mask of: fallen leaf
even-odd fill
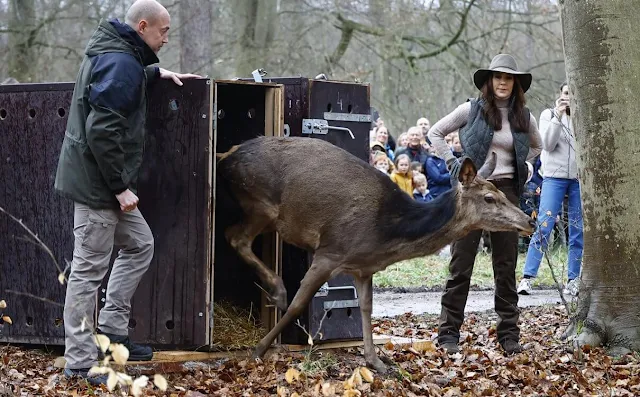
[[[136,397],[140,396],[142,393],[142,389],[146,387],[148,381],[148,377],[144,375],[142,375],[134,380],[131,389],[132,394]]]
[[[5,300],[0,300],[0,309],[4,309],[7,308],[7,305]]]
[[[104,354],[107,350],[110,344],[110,340],[106,335],[102,334],[95,334],[94,336],[94,340],[95,344],[99,347]]]
[[[155,385],[159,389],[163,391],[166,391],[168,386],[167,380],[163,376],[159,374],[155,374],[154,377],[154,381],[153,381]]]
[[[6,323],[12,325],[12,320],[10,316],[6,315],[2,317],[2,320]]]
[[[357,397],[362,395],[360,391],[356,389],[349,389],[344,391],[343,397]]]
[[[66,278],[64,274],[65,273],[60,273],[58,276],[58,280],[61,285],[64,285]]]
[[[335,395],[336,391],[335,386],[333,385],[329,382],[325,382],[322,386],[322,393],[324,397],[329,397]]]
[[[415,342],[412,344],[412,348],[419,352],[435,352],[437,349],[435,345],[432,341],[421,341],[419,342]]]
[[[8,375],[13,378],[19,380],[21,380],[25,378],[25,375],[15,369],[11,369],[10,371],[9,369]]]
[[[362,385],[362,378],[359,371],[359,368],[356,368],[353,372],[351,376],[345,383],[345,389],[354,389]]]
[[[107,383],[107,387],[109,391],[113,391],[118,382],[118,378],[115,372],[114,371],[110,371],[108,376]]]
[[[373,374],[368,368],[364,367],[360,367],[360,373],[362,377],[363,380],[369,383],[373,383],[374,379]]]
[[[111,344],[110,347],[111,354],[114,360],[117,364],[124,365],[126,364],[129,356],[129,352],[128,350],[124,345],[120,344]]]
[[[109,367],[103,366],[94,366],[89,369],[89,373],[92,374],[106,374],[112,371]]]
[[[293,382],[294,378],[295,380],[299,380],[300,373],[299,372],[299,371],[294,368],[289,368],[286,373],[285,376],[286,382],[290,384]]]
[[[462,394],[460,388],[456,387],[454,387],[449,389],[445,392],[444,397],[457,397],[462,396]]]

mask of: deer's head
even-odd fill
[[[463,158],[458,180],[460,206],[459,213],[465,224],[469,224],[474,229],[483,229],[489,231],[516,231],[523,235],[529,235],[534,232],[535,221],[523,212],[520,208],[509,201],[506,195],[485,179],[494,171],[496,162],[496,154],[492,153],[486,163],[478,171],[470,158]]]

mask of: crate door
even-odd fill
[[[361,84],[319,80],[310,80],[309,85],[309,118],[324,120],[329,127],[326,134],[310,134],[313,138],[325,140],[349,152],[360,159],[367,161],[369,156],[370,106],[369,86]],[[345,340],[362,338],[362,319],[353,277],[349,275],[338,275],[327,282],[315,295],[309,307],[309,328],[312,335],[321,333],[324,340]]]
[[[131,337],[138,341],[163,346],[200,346],[208,343],[208,300],[211,239],[211,172],[210,165],[212,161],[211,118],[212,85],[210,79],[183,80],[184,86],[177,86],[172,80],[158,80],[150,90],[145,148],[139,179],[138,193],[140,200],[139,208],[149,225],[155,240],[154,256],[150,266],[140,283],[132,300],[132,312],[129,325]]]
[[[242,212],[235,199],[224,185],[223,181],[216,179],[214,185],[214,209],[212,289],[210,298],[213,306],[229,307],[250,313],[266,330],[271,329],[277,320],[277,312],[274,307],[269,307],[264,294],[258,286],[262,283],[253,268],[243,260],[227,242],[224,233],[225,229],[241,220]],[[214,112],[214,140],[216,153],[224,153],[233,146],[258,136],[281,136],[283,128],[282,85],[231,80],[216,80],[215,85]],[[254,253],[278,274],[281,274],[281,243],[276,233],[262,234],[256,238],[252,247]],[[213,314],[210,342],[211,347],[225,349],[219,343],[221,328],[216,330],[216,318]]]

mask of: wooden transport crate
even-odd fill
[[[145,151],[139,182],[140,208],[155,237],[155,253],[150,268],[141,281],[132,301],[130,335],[134,340],[166,348],[212,347],[212,333],[215,327],[214,302],[223,300],[254,312],[269,330],[277,319],[275,310],[265,305],[264,296],[255,284],[259,279],[235,254],[224,240],[223,228],[237,215],[224,203],[216,205],[215,153],[225,151],[233,145],[256,135],[280,135],[283,130],[282,101],[283,86],[276,84],[260,84],[238,81],[198,79],[184,81],[182,88],[167,80],[158,81],[150,90]],[[73,204],[55,193],[53,186],[59,153],[65,129],[74,83],[0,85],[0,206],[23,221],[47,244],[62,267],[73,257]],[[43,344],[64,344],[63,309],[65,287],[57,282],[58,273],[52,260],[38,247],[21,239],[25,232],[6,216],[0,214],[0,299],[5,299],[10,306],[4,311],[12,317],[14,325],[0,324],[0,342]],[[279,244],[274,234],[256,240],[256,251],[276,272],[281,273]],[[103,306],[106,284],[98,293],[98,306]]]

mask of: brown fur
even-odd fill
[[[463,162],[459,182],[450,193],[429,203],[419,203],[404,193],[383,173],[340,148],[318,139],[308,138],[280,138],[270,137],[251,140],[220,156],[217,170],[243,211],[243,221],[225,230],[226,238],[244,260],[254,267],[261,279],[270,289],[271,297],[278,307],[286,312],[278,323],[257,346],[254,355],[260,358],[286,324],[294,320],[303,310],[323,283],[338,273],[344,272],[354,275],[363,318],[365,357],[368,364],[379,371],[385,371],[385,366],[375,354],[371,331],[371,278],[373,274],[398,261],[433,254],[452,241],[462,237],[474,228],[492,231],[519,231],[527,234],[533,232],[531,219],[512,203],[492,184],[477,175],[473,163],[468,159]],[[313,262],[303,279],[300,288],[288,308],[285,288],[281,278],[263,264],[250,249],[256,235],[275,230],[288,243],[314,252]],[[491,173],[484,166],[481,171]]]

